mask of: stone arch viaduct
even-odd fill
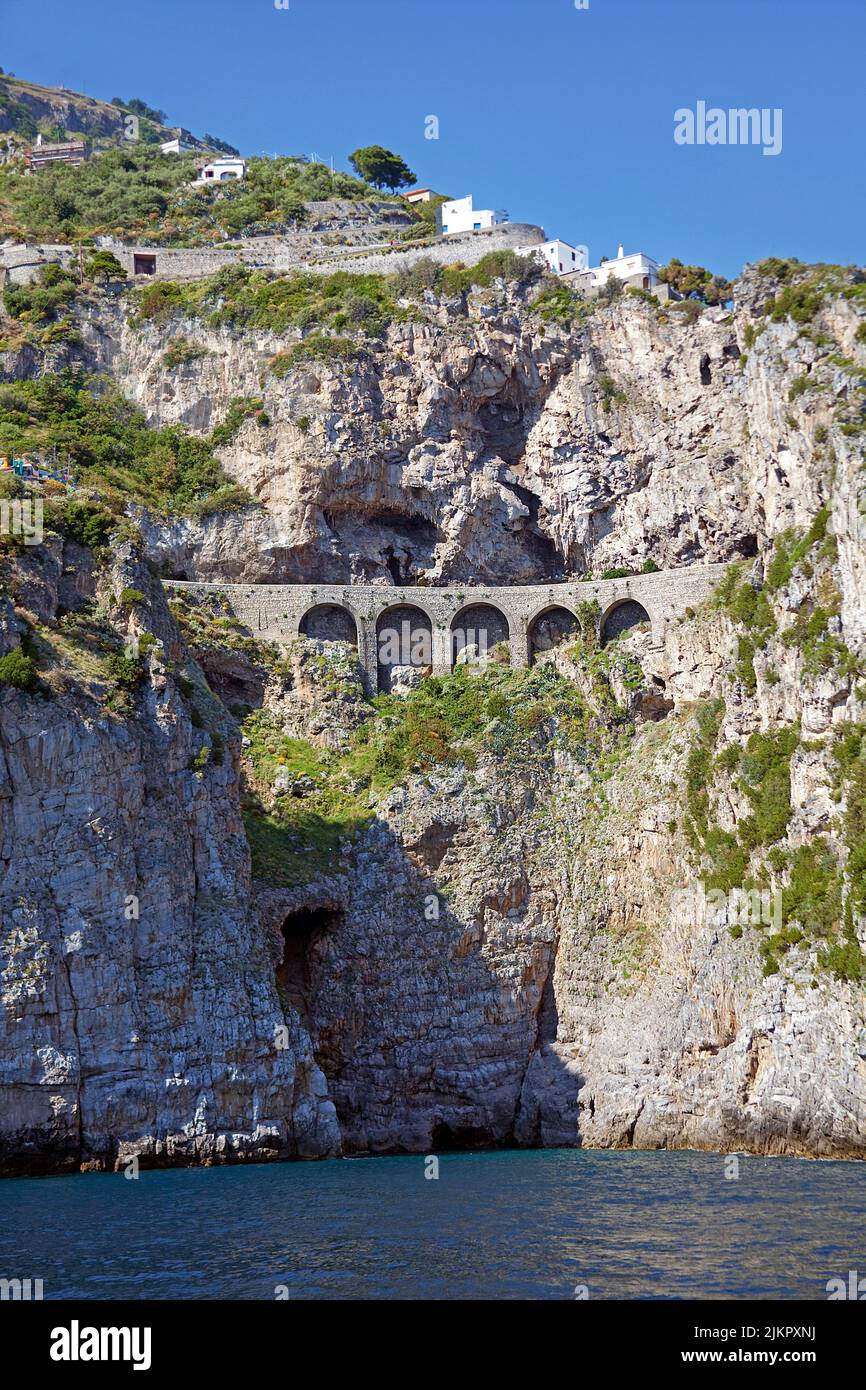
[[[165,588],[194,598],[216,593],[225,597],[234,616],[261,640],[288,644],[305,634],[355,640],[368,694],[389,686],[380,658],[380,634],[391,616],[398,631],[409,616],[429,634],[430,650],[427,658],[406,663],[432,666],[433,675],[449,673],[456,657],[455,632],[473,632],[483,621],[493,628],[493,641],[508,640],[511,666],[518,667],[532,663],[540,620],[555,618],[562,626],[575,626],[583,604],[597,604],[601,640],[638,621],[649,620],[654,644],[661,644],[667,623],[703,602],[725,573],[727,563],[688,567],[616,579],[540,585],[438,588],[378,585],[252,585],[165,581]]]

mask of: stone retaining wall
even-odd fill
[[[404,243],[376,245],[362,252],[356,247],[317,245],[308,233],[248,239],[230,250],[221,247],[191,248],[110,245],[111,251],[132,278],[136,254],[155,258],[155,273],[136,276],[136,284],[153,279],[201,279],[228,265],[239,264],[285,272],[300,269],[323,276],[341,270],[359,273],[392,273],[425,257],[444,265],[458,261],[471,266],[491,251],[544,242],[544,230],[531,224],[511,223],[475,232],[439,238],[422,246]],[[41,266],[53,262],[73,270],[79,261],[76,249],[62,244],[44,244],[0,247],[0,279],[15,284],[32,282]]]

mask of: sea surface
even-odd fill
[[[426,1178],[430,1160],[413,1156],[144,1172],[134,1181],[119,1174],[0,1180],[0,1277],[42,1278],[45,1298],[276,1299],[573,1299],[577,1297],[635,1299],[827,1299],[827,1280],[866,1269],[866,1164],[739,1156],[739,1177],[729,1179],[730,1157],[705,1153],[551,1150],[440,1155],[438,1178]]]

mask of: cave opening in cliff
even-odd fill
[[[541,524],[541,497],[517,480],[508,485],[521,502],[527,507],[529,515],[521,531],[517,533],[524,553],[526,574],[522,577],[542,582],[557,581],[565,576],[564,559],[553,540],[545,532]],[[513,559],[504,558],[505,562],[501,575],[501,583],[513,582],[513,577],[509,570],[509,565],[513,565]]]
[[[282,940],[282,957],[275,971],[278,988],[283,1005],[294,1008],[303,1018],[307,1015],[311,989],[315,983],[313,965],[318,943],[341,924],[344,915],[339,910],[324,907],[298,909],[285,917],[279,930]]]

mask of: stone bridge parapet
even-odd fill
[[[506,625],[511,666],[519,667],[532,663],[533,633],[538,620],[555,612],[577,619],[585,604],[597,605],[599,630],[602,641],[618,628],[614,615],[622,613],[625,627],[642,617],[650,621],[654,644],[661,644],[667,624],[706,599],[726,572],[726,562],[688,567],[615,579],[514,586],[453,586],[445,588],[356,584],[340,585],[250,585],[164,580],[165,589],[201,598],[210,593],[224,596],[233,614],[257,639],[288,645],[302,635],[312,615],[328,614],[341,619],[349,633],[353,627],[367,691],[372,695],[383,685],[378,636],[390,611],[402,617],[401,610],[413,609],[430,632],[431,660],[416,664],[430,664],[435,675],[450,672],[454,662],[454,631],[460,629],[460,616],[480,606],[496,609]]]

